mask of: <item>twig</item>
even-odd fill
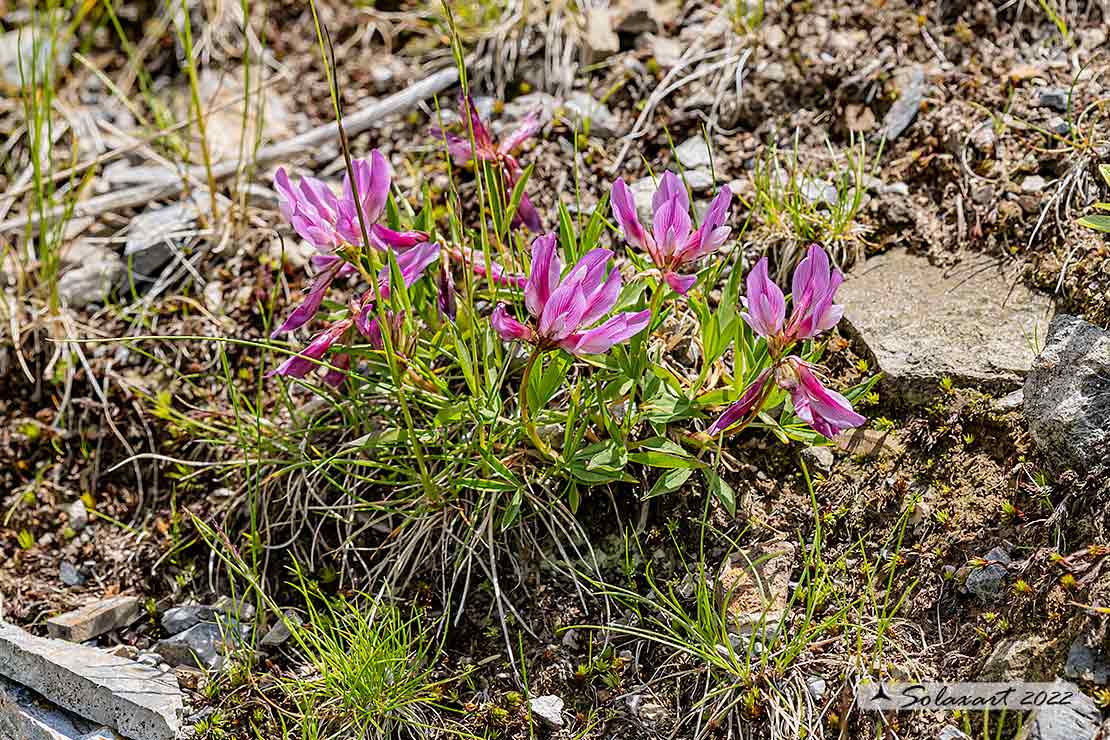
[[[457,79],[457,70],[450,66],[399,92],[360,110],[345,119],[345,127],[349,137],[370,129],[384,117],[405,109],[450,87]],[[114,210],[143,204],[153,200],[173,196],[182,193],[184,182],[177,180],[138,186],[92,198],[73,207],[71,217],[75,218],[99,215]],[[259,149],[254,158],[255,167],[261,168],[282,160],[291,158],[335,140],[335,122],[329,122],[287,141]],[[215,165],[212,169],[213,181],[220,181],[234,175],[245,163],[237,159]],[[34,214],[0,222],[0,233],[21,229],[30,224],[37,227],[41,217]],[[58,206],[46,213],[46,219],[62,218],[66,211],[66,206]],[[206,178],[203,166],[189,168],[193,177]]]

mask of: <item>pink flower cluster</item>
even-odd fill
[[[395,259],[404,286],[412,286],[441,255],[441,248],[420,231],[396,231],[380,223],[389,197],[391,178],[386,158],[375,149],[367,160],[355,160],[340,196],[319,180],[305,176],[295,187],[283,168],[274,176],[282,213],[298,234],[318,250],[311,261],[316,271],[303,300],[274,332],[274,336],[301,328],[319,312],[331,284],[338,278],[360,277],[368,285],[349,300],[346,313],[314,337],[306,347],[271,373],[301,379],[320,365],[331,349],[361,334],[372,347],[382,349],[387,333],[395,347],[405,318],[378,304],[391,294],[390,258]],[[537,353],[560,349],[577,356],[603,353],[648,328],[652,319],[651,309],[611,314],[621,294],[622,278],[609,249],[594,248],[565,270],[554,233],[546,233],[532,241],[530,269],[526,275],[515,274],[458,246],[448,246],[443,254],[466,265],[496,286],[522,290],[527,317],[522,322],[506,303],[496,305],[490,323],[504,340],[529,342]],[[797,342],[810,339],[837,325],[844,308],[833,302],[842,278],[822,248],[813,244],[793,275],[790,316],[784,292],[768,278],[766,257],[748,274],[743,318],[767,343],[772,363],[707,431],[716,435],[739,423],[754,420],[775,386],[790,393],[796,415],[827,437],[864,422],[844,397],[822,385],[816,367],[789,352]],[[727,221],[732,192],[723,187],[713,199],[699,228],[694,228],[687,189],[673,172],[664,173],[652,200],[653,217],[650,231],[640,223],[629,187],[620,178],[611,184],[611,209],[625,241],[648,255],[665,284],[682,296],[691,290],[698,276],[689,270],[698,260],[722,248],[731,234]],[[466,95],[461,104],[471,135],[466,138],[434,129],[456,162],[477,160],[501,167],[510,184],[517,182],[523,171],[512,153],[541,126],[538,110],[529,115],[518,130],[496,144]],[[437,308],[442,319],[455,318],[455,285],[445,257],[439,269]],[[324,382],[341,384],[352,360],[345,350],[332,357]],[[537,211],[525,194],[518,207],[518,220],[535,232],[543,228]],[[371,275],[371,265],[386,265]]]
[[[748,275],[743,318],[753,330],[767,341],[773,364],[750,385],[740,399],[729,407],[707,430],[710,435],[719,434],[735,424],[757,414],[773,383],[790,394],[796,415],[822,435],[830,438],[847,428],[859,426],[867,420],[854,411],[849,401],[842,395],[825,387],[817,375],[815,366],[788,352],[798,341],[813,338],[836,325],[843,314],[843,306],[832,302],[844,276],[831,267],[828,255],[819,245],[811,245],[805,258],[800,262],[793,275],[791,300],[794,307],[787,321],[786,298],[782,291],[769,277],[766,257],[762,258]]]

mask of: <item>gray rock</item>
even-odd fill
[[[804,449],[801,453],[802,458],[810,469],[825,474],[830,472],[835,462],[835,458],[832,449],[826,446],[812,446]]]
[[[629,188],[633,196],[638,218],[642,224],[651,224],[653,215],[652,203],[652,199],[657,187],[655,181],[649,176],[640,179],[630,184]]]
[[[880,135],[889,141],[894,141],[910,126],[919,111],[925,93],[925,80],[924,71],[919,67],[915,67],[910,74],[908,84],[901,91],[899,97],[889,110],[884,118]]]
[[[652,724],[656,724],[666,718],[668,714],[667,708],[657,702],[643,702],[638,708],[637,715],[640,720],[646,723]]]
[[[587,93],[579,91],[572,94],[570,98],[566,100],[563,107],[570,116],[571,121],[575,123],[580,131],[584,131],[588,119],[589,133],[602,138],[609,138],[615,136],[621,128],[619,118],[605,106]]]
[[[827,684],[825,680],[818,676],[811,676],[806,679],[807,690],[812,700],[816,703],[820,703],[827,692]]]
[[[74,587],[82,585],[85,581],[85,578],[74,564],[68,561],[63,561],[59,568],[59,577],[63,584],[69,587]]]
[[[674,149],[674,153],[678,161],[684,169],[709,168],[713,159],[709,146],[701,136],[695,136],[688,139]]]
[[[984,566],[972,569],[968,574],[965,586],[968,591],[987,603],[994,602],[1004,595],[1006,590],[1006,581],[1009,575],[1006,566],[1011,562],[1008,554],[1001,548],[995,547],[983,558],[988,562]]]
[[[702,169],[686,170],[684,174],[685,183],[692,192],[704,192],[710,190],[714,184],[713,177],[709,169]]]
[[[578,650],[579,646],[579,634],[577,630],[573,629],[568,629],[563,634],[561,642],[563,646],[571,650]]]
[[[175,248],[179,251],[185,248],[190,233],[196,228],[199,211],[191,199],[167,206],[149,206],[128,225],[124,254],[124,258],[137,279],[154,279],[162,267],[174,257]]]
[[[561,104],[561,100],[553,95],[543,92],[534,92],[520,96],[505,104],[502,117],[515,121],[522,119],[537,109],[541,111],[541,117],[545,120],[549,120],[554,117],[555,112]]]
[[[68,518],[68,526],[76,532],[80,532],[88,523],[88,512],[84,502],[79,498],[68,505],[65,510]]]
[[[1054,684],[1059,690],[1073,692],[1074,702],[1069,706],[1061,706],[1037,710],[1024,724],[1017,736],[1017,740],[1092,740],[1099,731],[1101,714],[1096,704],[1072,684],[1058,680]]]
[[[260,645],[264,647],[277,647],[285,643],[293,635],[287,623],[291,623],[297,627],[303,625],[303,620],[295,611],[287,609],[283,613],[284,619],[277,622],[263,637],[260,641]]]
[[[1069,97],[1069,93],[1066,88],[1058,87],[1041,87],[1036,89],[1035,93],[1038,106],[1048,108],[1061,113],[1066,112],[1068,108]]]
[[[761,544],[735,553],[721,566],[715,584],[716,597],[726,610],[730,623],[739,634],[749,634],[753,632],[770,633],[776,631],[785,611],[789,595],[789,583],[797,548],[792,542],[784,540]]]
[[[101,728],[76,715],[51,705],[33,691],[0,678],[0,740],[93,740],[97,738],[115,740],[118,736],[107,728]]]
[[[958,728],[952,725],[945,725],[940,731],[938,735],[938,740],[972,740],[968,735]]]
[[[1001,397],[992,401],[991,405],[994,410],[1001,412],[1007,412],[1019,410],[1024,406],[1024,392],[1023,388],[1019,388]]]
[[[1025,635],[1004,638],[1000,640],[984,664],[978,678],[983,681],[1044,681],[1053,679],[1058,665],[1057,649],[1058,641],[1041,634],[1034,633]]]
[[[1046,127],[1049,131],[1059,136],[1068,136],[1071,132],[1071,126],[1062,116],[1054,116],[1048,120]]]
[[[15,626],[0,622],[0,674],[35,691],[54,703],[91,720],[108,726],[135,740],[173,740],[180,726],[183,711],[182,696],[174,677],[86,646],[32,636]]]
[[[201,622],[174,636],[160,641],[152,649],[171,666],[191,666],[211,670],[219,670],[223,667],[226,657],[239,649],[246,647],[251,629],[233,618],[220,615],[217,622]]]
[[[1110,662],[1101,654],[1090,646],[1085,635],[1080,635],[1072,642],[1068,654],[1064,672],[1067,677],[1102,685],[1110,684]]]
[[[83,308],[91,304],[104,302],[115,288],[121,284],[126,271],[123,261],[116,252],[105,248],[89,246],[84,252],[84,262],[62,273],[58,283],[58,292],[61,302],[73,308]]]
[[[241,621],[249,621],[255,616],[256,610],[254,605],[241,596],[235,597],[225,595],[220,597],[212,607],[214,611],[231,616]]]
[[[76,610],[47,619],[47,626],[50,636],[72,642],[84,642],[115,629],[129,625],[138,619],[141,613],[140,599],[133,596],[117,596],[98,601]]]
[[[1009,390],[1018,385],[1033,362],[1028,337],[1043,336],[1052,307],[1051,298],[1030,290],[1006,275],[999,265],[986,257],[968,258],[952,270],[940,269],[900,248],[870,258],[850,275],[836,296],[845,306],[846,325],[861,337],[877,360],[878,367],[884,374],[883,383],[913,403],[928,400],[940,392],[939,382],[946,377],[958,385],[970,386],[984,391]]]
[[[1034,362],[1024,385],[1024,415],[1035,442],[1052,459],[1083,472],[1097,475],[1110,469],[1110,409],[1110,333],[1077,317],[1060,314],[1050,324],[1044,349]]]
[[[203,621],[210,622],[215,620],[215,611],[211,606],[203,605],[185,605],[166,610],[161,619],[162,627],[171,635],[176,635]]]
[[[563,728],[564,724],[562,713],[565,704],[561,697],[553,695],[546,695],[531,699],[529,705],[532,713],[549,726],[555,729]]]
[[[1045,179],[1038,175],[1032,175],[1024,178],[1021,184],[1021,191],[1028,193],[1037,193],[1044,190],[1046,183]]]
[[[60,29],[53,41],[48,28],[35,28],[28,26],[0,34],[0,79],[7,88],[17,90],[30,85],[33,77],[36,85],[41,86],[48,80],[54,79],[58,70],[68,65],[72,50],[70,36]]]
[[[819,177],[798,172],[792,185],[790,179],[790,173],[780,168],[772,172],[772,181],[777,188],[785,190],[793,186],[799,195],[812,205],[820,205],[833,206],[838,202],[840,195],[836,187],[827,181]]]

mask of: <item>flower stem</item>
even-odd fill
[[[522,423],[535,448],[545,457],[552,461],[558,461],[560,457],[542,439],[539,435],[529,411],[527,396],[531,372],[538,359],[542,354],[541,348],[535,346],[524,369],[520,384],[519,399],[520,414]]]

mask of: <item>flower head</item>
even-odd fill
[[[626,242],[645,251],[660,270],[669,286],[681,294],[688,292],[696,280],[696,275],[681,275],[678,271],[723,246],[731,231],[725,224],[732,192],[726,187],[720,189],[706,213],[701,226],[694,231],[691,218],[689,199],[684,185],[673,172],[665,172],[652,199],[653,217],[650,233],[640,224],[631,191],[621,178],[614,181],[611,188],[611,205]]]
[[[320,251],[311,260],[317,271],[303,300],[274,332],[273,336],[294,330],[304,325],[318,312],[328,288],[335,278],[355,274],[356,268],[336,253],[344,245],[361,245],[363,241],[359,213],[360,209],[367,228],[370,246],[379,251],[392,250],[403,253],[427,242],[428,235],[418,231],[399,232],[377,223],[384,211],[390,187],[390,174],[387,161],[380,151],[373,149],[369,160],[359,159],[352,162],[354,186],[350,177],[345,178],[342,197],[336,195],[327,184],[315,178],[305,176],[295,188],[283,167],[277,170],[274,181],[279,197],[279,209],[301,237],[315,246]]]
[[[815,366],[788,352],[790,347],[799,340],[810,339],[835,326],[843,314],[843,306],[833,303],[835,292],[844,279],[839,272],[832,269],[827,254],[815,243],[793,273],[791,300],[794,308],[787,320],[785,293],[768,277],[768,263],[765,257],[759,260],[746,279],[747,294],[743,299],[742,317],[756,333],[766,339],[772,362],[745,391],[741,398],[727,409],[706,431],[711,435],[718,434],[744,420],[751,421],[761,408],[771,383],[790,393],[795,414],[823,436],[832,437],[845,429],[862,425],[867,420],[852,409],[851,403],[842,395],[825,387],[817,375]]]
[[[543,126],[542,107],[531,111],[521,122],[518,128],[499,142],[495,142],[480,117],[471,96],[460,94],[460,108],[468,124],[468,136],[460,136],[435,127],[429,129],[432,136],[444,142],[448,152],[456,163],[462,165],[472,160],[488,162],[500,166],[505,174],[510,190],[515,185],[523,171],[512,153]],[[537,232],[543,228],[537,211],[527,195],[523,194],[513,222],[522,222],[530,231]]]
[[[503,303],[496,308],[491,319],[495,329],[504,339],[528,341],[542,348],[560,347],[571,354],[582,355],[603,353],[615,344],[625,341],[645,328],[650,320],[650,310],[619,313],[594,328],[590,328],[611,310],[618,299],[621,287],[621,275],[615,268],[607,270],[612,254],[610,250],[598,248],[587,253],[563,276],[563,265],[557,251],[555,234],[546,234],[533,241],[531,270],[524,287],[525,306],[535,321],[532,325],[523,324],[511,316]]]

